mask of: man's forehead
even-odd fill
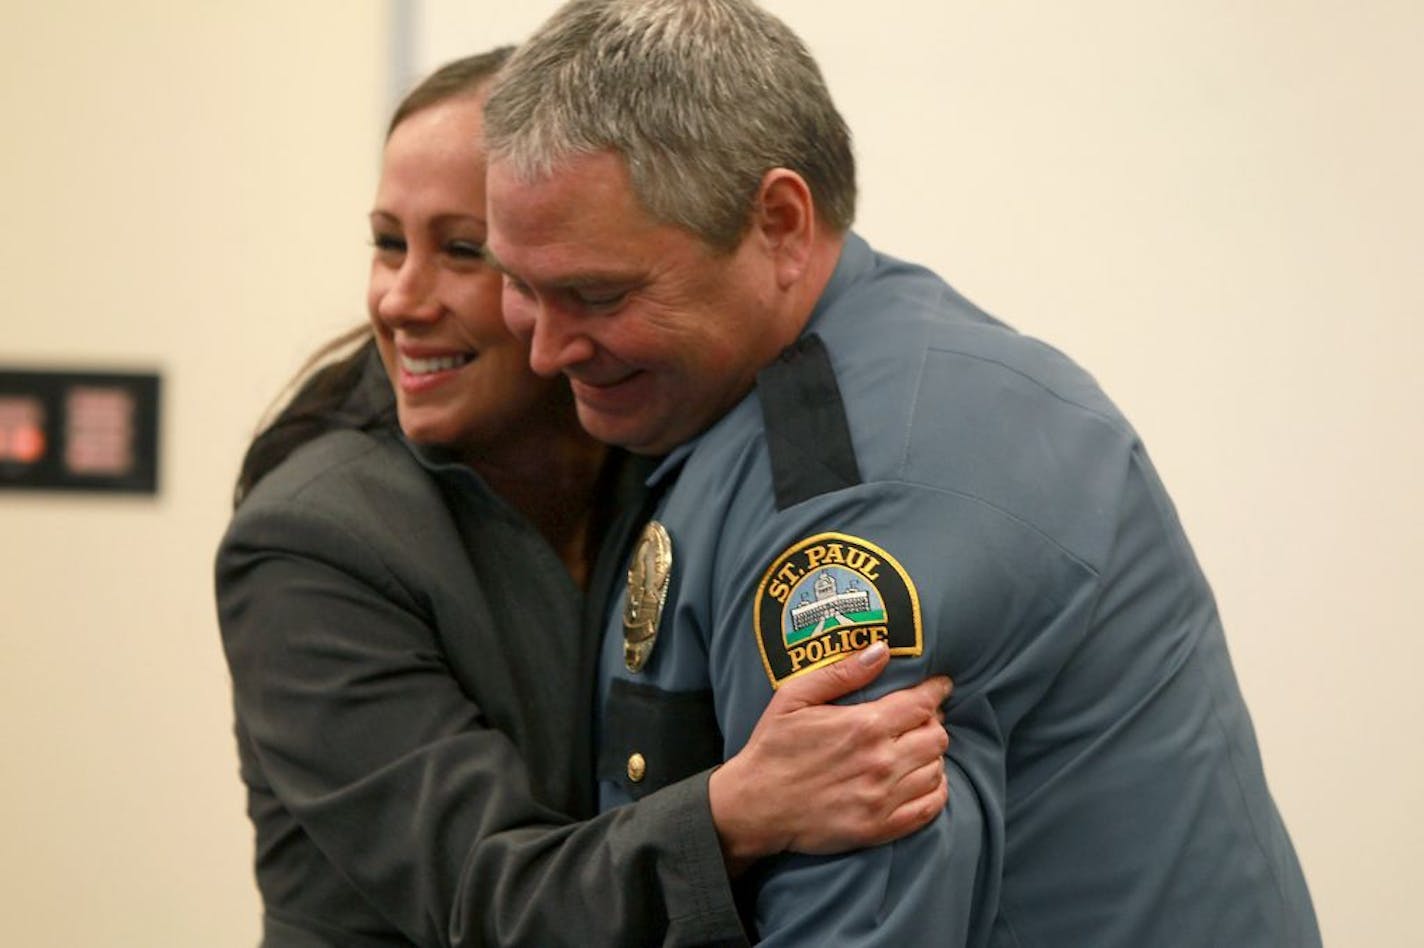
[[[644,268],[624,260],[572,263],[562,267],[557,260],[544,261],[520,256],[518,247],[511,249],[516,261],[513,265],[507,264],[488,243],[483,251],[487,264],[499,272],[529,282],[537,281],[541,287],[554,290],[627,283],[642,280]]]
[[[486,194],[492,224],[499,239],[522,242],[531,236],[545,236],[577,226],[593,211],[594,205],[606,203],[609,196],[601,186],[589,187],[582,179],[587,177],[577,165],[561,164],[544,173],[528,173],[507,159],[491,161],[487,169]]]
[[[532,171],[523,169],[512,159],[491,154],[487,159],[487,188],[505,191],[512,187],[526,185],[534,181],[536,176]]]
[[[485,261],[495,270],[541,289],[556,290],[641,282],[647,278],[648,268],[644,255],[598,239],[596,232],[583,235],[581,239],[563,239],[540,241],[520,232],[502,234],[493,216],[484,250]]]
[[[543,163],[520,160],[514,157],[495,154],[487,157],[487,174],[490,185],[505,191],[527,192],[537,194],[552,189],[556,190],[573,182],[584,184],[592,182],[604,187],[625,188],[632,183],[625,157],[612,149],[567,154]]]
[[[555,165],[547,174],[526,174],[510,160],[494,158],[489,165],[487,192],[489,218],[488,257],[492,265],[506,273],[556,285],[578,285],[629,278],[644,269],[662,226],[643,210],[633,194],[623,158],[608,152],[580,155]]]

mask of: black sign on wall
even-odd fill
[[[160,379],[157,374],[18,370],[0,368],[0,489],[68,490],[156,494],[157,486]]]

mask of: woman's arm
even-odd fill
[[[891,746],[938,761],[935,683],[899,702],[924,710],[817,707],[806,703],[822,697],[790,690],[775,715],[768,709],[763,746],[747,749],[714,774],[721,812],[714,809],[706,773],[675,784],[629,806],[578,824],[536,800],[524,759],[449,672],[436,630],[378,552],[340,520],[297,505],[255,505],[239,517],[219,553],[218,600],[241,734],[264,782],[340,877],[406,937],[422,945],[487,944],[737,943],[742,936],[723,866],[724,847],[733,863],[790,845],[823,849],[877,841],[922,824],[943,804],[942,787],[915,783],[924,763],[886,763]],[[877,786],[894,794],[895,809],[842,807],[846,785],[864,798]],[[848,758],[846,732],[864,737]],[[714,828],[714,812],[726,833],[722,841]],[[821,682],[827,698],[837,687]]]
[[[710,806],[729,870],[735,875],[758,858],[785,851],[824,855],[889,842],[928,824],[944,807],[948,793],[943,757],[950,741],[940,709],[952,690],[949,679],[940,675],[865,704],[841,706],[828,703],[865,687],[883,672],[889,661],[888,647],[880,641],[851,659],[818,669],[785,683],[773,696],[745,747],[712,774],[709,789]]]

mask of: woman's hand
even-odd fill
[[[826,703],[865,686],[884,670],[889,658],[885,643],[877,643],[854,656],[788,681],[776,691],[744,748],[710,775],[710,806],[730,872],[735,876],[757,858],[786,850],[815,854],[835,853],[892,841],[925,825],[945,806],[948,793],[942,759],[949,742],[940,707],[951,691],[949,678],[938,676],[867,703],[845,706]]]

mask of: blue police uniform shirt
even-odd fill
[[[949,805],[929,826],[895,843],[829,858],[788,854],[765,860],[740,883],[757,936],[767,945],[931,944],[1044,946],[1319,945],[1319,934],[1301,868],[1267,788],[1253,731],[1233,672],[1213,598],[1139,438],[1090,377],[1057,351],[997,323],[924,269],[879,254],[850,234],[836,269],[798,344],[718,423],[668,457],[651,479],[667,489],[654,515],[672,537],[673,569],[655,646],[641,671],[625,668],[621,596],[610,603],[600,671],[600,803],[610,809],[739,750],[779,682],[883,637],[892,645],[891,666],[857,701],[945,672],[956,680],[947,713]],[[623,763],[636,752],[647,769],[634,780]]]

